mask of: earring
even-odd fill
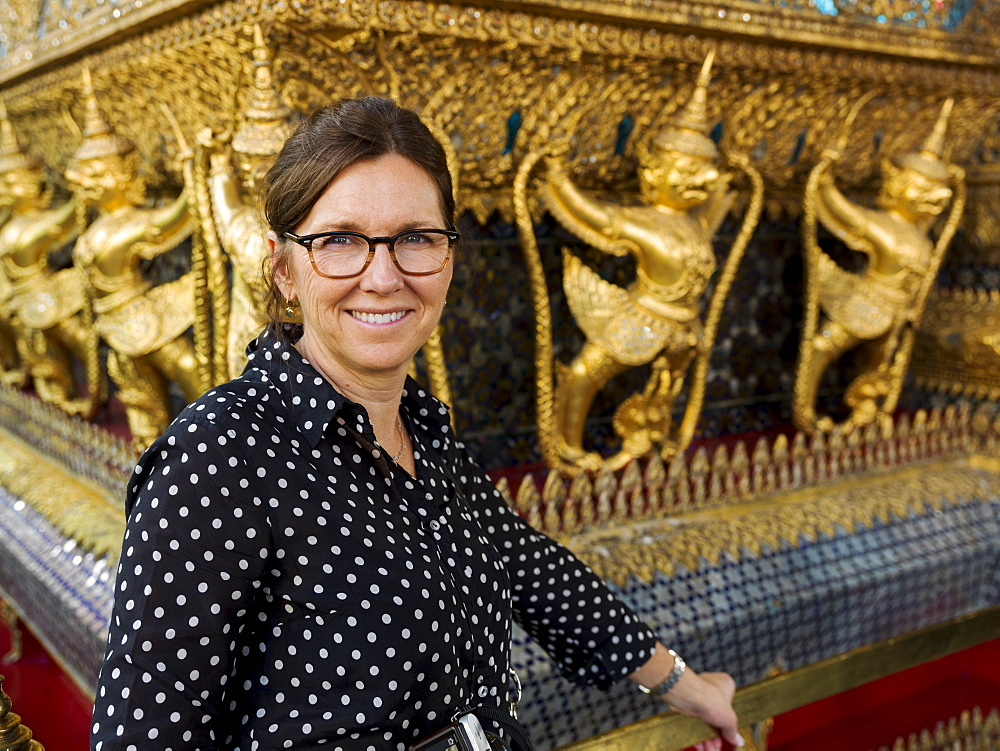
[[[284,310],[286,318],[290,321],[295,323],[300,317],[300,306],[296,300],[286,300],[286,302]]]

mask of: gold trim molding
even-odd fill
[[[751,725],[774,716],[915,666],[995,639],[1000,631],[1000,607],[993,607],[846,653],[739,689],[735,695],[734,706],[742,724]],[[699,720],[669,712],[592,738],[562,747],[561,751],[674,751],[714,737],[714,731]]]

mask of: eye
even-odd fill
[[[313,251],[335,250],[343,250],[352,248],[360,243],[360,239],[351,236],[343,235],[326,235],[314,238],[310,242],[310,246]]]

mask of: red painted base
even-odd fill
[[[895,740],[947,720],[976,705],[985,711],[1000,705],[1000,639],[912,669],[776,717],[770,740],[769,751],[864,751],[892,745]],[[48,751],[87,751],[92,704],[76,687],[29,632],[23,628],[23,658],[12,664],[0,665],[0,674],[6,676],[2,686],[13,702],[13,708]],[[10,633],[0,625],[0,654],[7,653],[10,643]]]
[[[27,629],[22,628],[22,658],[11,664],[0,664],[0,674],[4,675],[3,688],[12,701],[14,712],[21,716],[23,724],[30,728],[34,737],[49,751],[86,751],[89,747],[89,728],[92,712],[92,702],[75,685],[45,651],[34,636]],[[10,632],[0,625],[0,654],[6,654],[10,647]]]
[[[776,717],[769,745],[770,751],[864,751],[892,745],[898,737],[904,738],[925,728],[933,730],[935,723],[959,716],[963,711],[979,706],[986,714],[992,707],[1000,707],[1000,638],[993,641],[885,678]]]

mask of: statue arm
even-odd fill
[[[546,161],[548,170],[545,184],[542,191],[542,197],[549,211],[568,229],[583,240],[604,252],[618,256],[628,255],[632,243],[621,238],[623,217],[619,208],[592,199],[581,192],[572,181],[566,169],[565,161],[560,157],[548,157]]]
[[[693,215],[699,220],[706,229],[709,239],[714,236],[732,205],[737,193],[728,189],[728,179],[720,183],[718,188],[712,191],[704,202],[691,210]]]
[[[246,208],[242,198],[238,179],[233,173],[228,153],[213,153],[210,158],[211,170],[208,180],[208,185],[213,214],[219,233],[224,237],[236,218]]]
[[[851,202],[836,186],[832,172],[833,158],[825,153],[823,158],[814,170],[816,188],[812,197],[818,219],[830,232],[836,235],[850,247],[857,251],[872,255],[875,251],[872,234],[872,226],[866,209]]]
[[[31,247],[42,244],[46,247],[57,248],[67,243],[79,234],[83,227],[77,210],[78,202],[76,198],[72,198],[61,206],[46,212],[43,220],[38,222],[22,237],[21,242],[24,247]]]
[[[139,256],[145,258],[154,258],[170,250],[191,233],[190,189],[184,188],[175,200],[164,206],[153,210],[145,225],[145,238],[138,243],[136,251]]]

